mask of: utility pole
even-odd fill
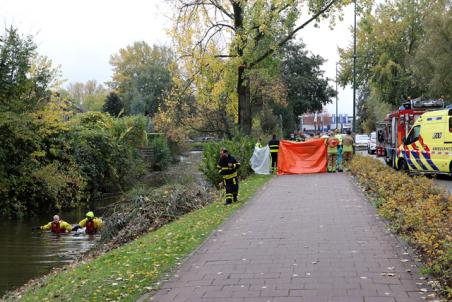
[[[336,129],[338,129],[338,86],[337,82],[338,66],[338,62],[336,62],[336,78],[335,82],[336,86],[336,120],[335,118],[336,122]]]
[[[356,50],[356,1],[358,0],[354,0],[354,39],[353,44],[354,42],[353,62],[353,118],[352,131],[356,133],[356,57],[357,59]]]

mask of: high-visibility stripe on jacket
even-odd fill
[[[219,174],[223,176],[223,179],[231,179],[237,177],[237,171],[240,166],[240,163],[236,161],[236,159],[232,156],[230,155],[229,154],[227,158],[220,158],[220,159],[218,163],[217,168],[219,168]],[[229,164],[232,164],[230,168]]]
[[[226,175],[223,175],[223,178],[226,179],[230,179],[234,178],[238,176],[236,171],[235,173],[234,171],[234,173]]]
[[[268,144],[270,149],[270,152],[273,153],[277,153],[279,150],[279,140],[270,140]]]

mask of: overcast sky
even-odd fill
[[[39,46],[39,53],[46,55],[53,60],[55,64],[61,65],[63,76],[68,82],[83,81],[94,79],[102,83],[111,79],[112,71],[109,61],[110,55],[135,41],[143,40],[151,44],[170,44],[166,31],[170,25],[170,12],[164,0],[84,0],[72,1],[50,0],[0,0],[0,19],[4,26],[14,25],[19,28],[21,33],[35,35],[35,41]],[[327,60],[323,67],[326,77],[332,79],[331,84],[334,88],[335,64],[338,59],[337,46],[344,47],[350,44],[352,40],[349,30],[353,23],[352,7],[346,10],[344,22],[338,24],[332,32],[326,23],[317,28],[312,25],[300,31],[297,37],[305,42],[309,51],[322,56]],[[352,93],[350,88],[343,90],[339,89],[339,113],[352,114]],[[331,113],[335,113],[335,101],[326,108]]]

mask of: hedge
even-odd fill
[[[351,165],[351,172],[373,200],[380,214],[390,222],[391,227],[417,249],[422,256],[428,273],[438,279],[442,286],[443,292],[448,298],[452,298],[452,248],[451,244],[452,234],[452,197],[444,189],[437,186],[432,180],[422,176],[411,176],[405,173],[393,170],[377,160],[368,157],[356,156]]]

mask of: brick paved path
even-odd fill
[[[387,232],[383,223],[376,217],[375,210],[364,200],[362,195],[349,177],[343,174],[319,174],[315,175],[282,176],[276,177],[250,202],[228,221],[187,261],[170,281],[165,283],[150,301],[213,301],[217,302],[224,301],[275,301],[317,302],[330,301],[391,302],[422,301],[421,296],[428,297],[428,293],[422,293],[419,289],[426,289],[425,282],[414,273],[411,256],[406,253],[395,238]]]

